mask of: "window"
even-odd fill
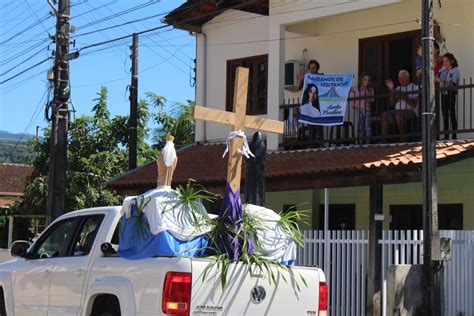
[[[395,230],[423,230],[423,209],[422,205],[390,205],[390,214],[392,217],[392,221],[390,224],[390,229]],[[463,230],[463,204],[440,204],[438,207],[438,215],[439,229],[446,230]]]
[[[39,259],[52,258],[57,257],[62,255],[62,252],[72,231],[74,231],[74,218],[64,220],[56,224],[43,235],[36,245],[31,255],[31,259]]]
[[[355,204],[329,204],[329,213],[328,230],[355,230]],[[320,205],[319,212],[319,229],[324,230],[324,205]]]
[[[267,92],[268,70],[268,55],[262,55],[232,60],[227,60],[227,80],[226,107],[227,111],[232,111],[233,104],[234,88],[236,69],[240,66],[249,68],[249,79],[248,94],[247,109],[246,113],[249,115],[258,115],[267,114]]]
[[[92,217],[88,217],[84,219],[81,228],[77,234],[75,239],[73,243],[74,246],[72,252],[70,252],[70,255],[77,256],[81,256],[88,255],[91,249],[103,218],[103,216],[94,216]]]

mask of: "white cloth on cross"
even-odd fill
[[[231,131],[226,141],[226,148],[223,154],[222,158],[224,158],[227,153],[229,149],[229,145],[230,141],[234,138],[239,137],[243,138],[243,145],[242,149],[239,149],[238,152],[243,155],[247,158],[249,158],[249,156],[255,157],[251,151],[250,150],[248,143],[247,138],[244,132],[240,130],[236,131]]]

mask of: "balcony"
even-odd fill
[[[300,104],[299,98],[288,100],[280,106],[284,119],[285,125],[282,148],[286,150],[370,144],[416,142],[421,141],[421,102],[420,91],[406,92],[409,97],[418,97],[417,115],[400,123],[402,128],[401,132],[395,119],[387,120],[387,111],[394,109],[393,99],[400,97],[400,92],[378,94],[370,96],[355,97],[353,93],[349,95],[344,124],[339,126],[312,126],[298,123],[298,108]],[[436,136],[438,140],[451,138],[464,139],[474,138],[473,104],[473,93],[474,85],[471,78],[468,80],[464,79],[461,85],[455,89],[437,88],[435,92],[435,112]],[[362,134],[359,128],[359,112],[357,105],[360,100],[370,103],[371,114],[370,123],[372,134],[368,137]],[[443,116],[442,97],[454,92],[458,92],[455,103],[455,115],[458,127],[454,126],[448,115]],[[385,134],[382,130],[385,125]]]

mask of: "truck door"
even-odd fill
[[[50,278],[51,280],[52,270],[57,259],[64,254],[64,248],[71,233],[74,229],[75,222],[74,219],[65,219],[55,224],[46,230],[35,244],[26,259],[20,259],[12,276],[12,281],[14,284],[14,305],[15,315],[47,315],[49,300]]]
[[[48,316],[65,315],[79,315],[82,297],[84,290],[85,282],[91,259],[94,256],[92,251],[95,239],[104,215],[95,215],[91,216],[83,216],[80,221],[79,228],[76,232],[67,252],[66,256],[57,260],[53,269],[50,286],[50,298]]]

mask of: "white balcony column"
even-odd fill
[[[197,60],[196,69],[196,87],[195,85],[196,104],[202,106],[207,106],[206,93],[205,89],[207,89],[206,80],[207,80],[206,76],[207,68],[206,62],[207,56],[205,56],[206,52],[206,41],[203,34],[196,34],[196,62]],[[206,126],[205,122],[200,120],[195,120],[195,142],[206,142],[206,132],[205,130]]]
[[[279,107],[283,103],[284,97],[284,73],[285,51],[285,26],[280,24],[278,21],[272,21],[272,17],[270,17],[269,24],[268,62],[268,87],[267,92],[268,112],[267,117],[271,119],[283,121],[283,114]],[[270,151],[278,149],[278,146],[282,139],[282,135],[278,135],[271,133],[267,133],[267,147]]]

